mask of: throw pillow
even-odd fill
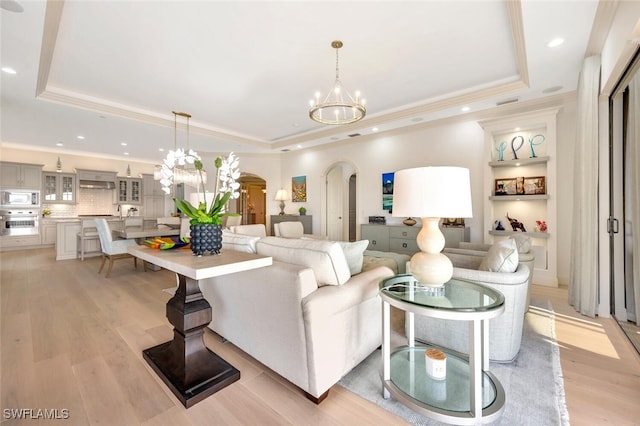
[[[338,242],[342,248],[349,267],[350,272],[352,276],[358,274],[362,271],[363,264],[364,252],[368,246],[369,242],[368,240],[359,240],[361,241],[350,242],[346,242],[342,241]]]
[[[261,237],[248,235],[240,234],[233,233],[227,230],[223,230],[223,235],[222,248],[225,249],[248,253],[256,253],[256,243]]]
[[[266,237],[259,240],[256,245],[258,254],[271,256],[273,260],[305,266],[313,269],[318,286],[331,285],[342,285],[350,279],[350,271],[343,251],[338,243],[324,240],[312,240],[292,239],[276,237]]]
[[[510,237],[511,238],[515,240],[518,252],[519,253],[529,253],[531,249],[531,238],[527,236],[517,234]]]
[[[519,260],[517,247],[514,239],[509,238],[493,244],[485,256],[478,269],[481,270],[495,272],[513,272],[517,269]]]

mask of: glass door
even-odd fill
[[[610,151],[610,221],[609,226],[611,242],[611,313],[640,354],[640,166],[640,50],[635,57],[610,100],[611,121],[612,125]]]

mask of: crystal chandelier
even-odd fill
[[[200,160],[199,154],[189,148],[189,122],[191,115],[187,113],[172,111],[174,115],[174,150],[169,151],[162,165],[154,170],[154,179],[163,181],[163,186],[168,187],[172,184],[182,183],[197,188],[201,181],[200,175],[193,165],[196,160]],[[178,148],[177,143],[177,117],[179,116],[186,119],[186,149]],[[202,183],[206,183],[206,173],[202,170]]]
[[[321,103],[320,93],[316,91],[315,100],[310,101],[309,117],[314,121],[325,124],[347,124],[359,121],[366,116],[365,100],[360,98],[360,92],[355,93],[355,100],[347,90],[343,88],[339,75],[339,64],[338,51],[344,44],[340,41],[332,41],[331,46],[336,49],[336,76],[334,84],[332,88]]]

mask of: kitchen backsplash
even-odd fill
[[[51,217],[72,217],[80,215],[98,215],[109,214],[118,215],[117,206],[113,200],[114,192],[109,190],[80,188],[78,192],[77,197],[77,204],[73,205],[61,204],[53,204],[44,206],[52,211]],[[122,204],[122,216],[126,216],[129,208],[134,206]],[[135,206],[140,212],[142,206]]]

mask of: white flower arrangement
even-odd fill
[[[240,184],[236,181],[240,177],[239,160],[232,151],[227,158],[217,157],[214,164],[217,170],[215,193],[215,197],[210,206],[207,206],[205,185],[206,181],[206,174],[203,169],[203,164],[199,155],[193,150],[186,151],[179,149],[175,151],[170,151],[162,166],[162,175],[161,182],[164,192],[169,194],[175,178],[176,166],[183,166],[187,164],[193,164],[199,176],[203,197],[197,208],[192,205],[186,200],[179,200],[174,198],[177,208],[191,219],[190,224],[203,224],[208,223],[220,225],[222,216],[238,216],[234,213],[227,213],[224,208],[229,200],[238,198]]]

